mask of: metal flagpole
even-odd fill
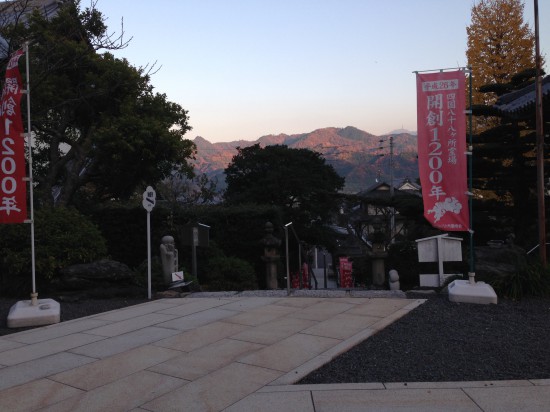
[[[473,112],[472,108],[473,102],[472,75],[472,67],[468,66],[469,78],[469,109],[467,112],[469,116],[469,145],[467,154],[468,158],[469,192],[469,217],[470,221],[469,236],[470,254],[469,279],[471,283],[475,283],[475,270],[474,241],[473,218]]]
[[[30,213],[31,235],[31,255],[32,277],[32,284],[31,305],[37,305],[38,303],[37,299],[38,295],[36,289],[36,282],[35,245],[34,217],[33,184],[33,174],[32,151],[33,141],[32,137],[31,122],[30,99],[30,78],[29,55],[29,43],[25,42],[26,66],[26,86],[27,108],[27,135],[26,133],[28,148],[28,169],[29,167],[28,177],[30,189]]]
[[[544,193],[545,195],[544,172],[544,147],[542,93],[541,58],[540,51],[539,30],[538,1],[534,0],[535,27],[536,69],[536,85],[535,89],[536,107],[536,143],[537,155],[536,159],[537,171],[538,218],[540,263],[545,267],[547,263],[546,236],[546,227],[545,204]]]

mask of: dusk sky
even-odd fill
[[[114,54],[118,57],[125,57],[134,67],[155,64],[159,71],[150,79],[156,90],[189,111],[191,130],[185,137],[201,136],[212,142],[256,139],[264,135],[306,133],[319,128],[353,126],[378,136],[400,128],[416,131],[416,96],[414,71],[466,66],[467,34],[473,0],[233,0],[157,0],[150,2],[131,0],[99,0],[96,7],[106,16],[109,31],[119,33],[122,17],[126,39],[133,37],[128,47]],[[550,46],[550,1],[539,0],[540,48],[548,61]],[[533,0],[527,0],[524,16],[534,30]]]

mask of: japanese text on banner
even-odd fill
[[[23,136],[23,127],[20,106],[22,91],[22,84],[21,77],[18,67],[19,58],[25,53],[20,49],[10,58],[6,71],[0,106],[0,223],[23,223],[27,217],[26,192],[26,185],[24,180],[26,176],[25,163],[25,140]]]
[[[469,216],[467,190],[466,132],[464,111],[465,107],[465,90],[464,71],[460,71],[417,74],[417,111],[419,172],[422,188],[425,218],[435,227],[447,231],[467,231],[469,227]]]

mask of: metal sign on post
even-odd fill
[[[147,212],[147,245],[148,267],[148,299],[151,299],[151,240],[150,217],[150,213],[153,209],[156,203],[156,193],[154,189],[150,186],[148,186],[143,194],[142,204]]]
[[[148,211],[146,212],[151,212],[154,207],[156,203],[156,193],[154,189],[150,186],[148,186],[143,194],[143,199],[142,203],[143,207]]]

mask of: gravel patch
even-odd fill
[[[482,305],[450,302],[446,296],[433,296],[413,311],[310,374],[297,383],[306,384],[389,382],[423,382],[550,379],[550,299],[527,299],[517,302],[502,300],[496,305]],[[415,295],[419,298],[426,298],[426,295]]]

